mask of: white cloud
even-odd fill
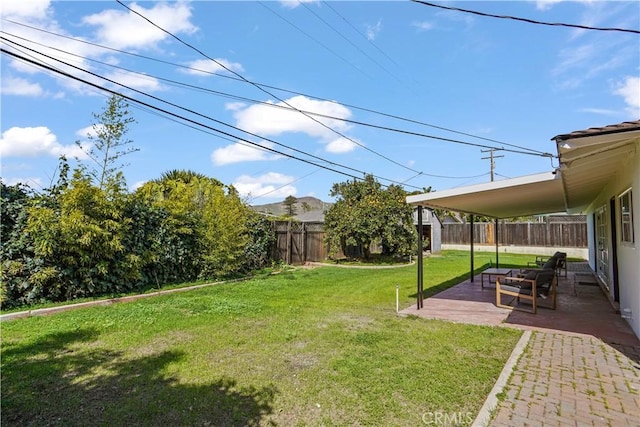
[[[98,124],[94,125],[91,125],[84,128],[82,128],[76,131],[76,135],[83,138],[93,137],[97,137],[97,131],[99,131],[99,129],[104,128],[104,125]]]
[[[226,103],[225,106],[225,110],[231,111],[235,111],[240,110],[246,106],[246,103],[240,102],[233,102],[229,103]]]
[[[3,0],[0,10],[2,17],[12,19],[17,18],[23,20],[38,20],[45,19],[49,12],[50,0]]]
[[[54,18],[52,11],[47,10],[47,16],[43,18],[42,13],[34,14],[29,22],[36,27],[58,34],[65,37],[53,37],[45,32],[14,24],[8,21],[3,21],[2,28],[7,33],[16,35],[16,41],[33,48],[42,53],[59,59],[63,61],[85,69],[92,70],[90,62],[84,58],[98,57],[104,55],[104,51],[98,47],[83,43],[79,43],[74,39],[86,40],[86,38],[73,35],[60,26]],[[20,73],[31,75],[46,73],[48,78],[39,81],[43,91],[42,95],[52,96],[56,98],[64,97],[64,93],[54,89],[47,90],[47,84],[52,81],[67,89],[78,91],[87,90],[82,84],[67,78],[57,77],[37,67],[18,60],[10,59],[8,63],[12,69]],[[33,53],[29,54],[36,60],[40,60],[45,63],[50,63],[52,59]],[[64,71],[68,71],[74,74],[78,71],[56,62],[56,67]],[[23,1],[24,4],[31,5],[32,1]],[[10,39],[13,37],[6,34],[4,35]],[[54,46],[57,50],[45,46]],[[20,55],[24,52],[15,51]],[[21,23],[26,21],[20,19]]]
[[[243,72],[244,70],[241,64],[233,62],[220,58],[216,58],[215,62],[208,59],[196,60],[187,64],[191,69],[182,69],[182,71],[189,74],[206,76],[212,73],[227,73],[229,69],[234,72]]]
[[[637,47],[616,39],[600,38],[587,43],[570,45],[560,50],[557,65],[551,69],[551,75],[557,79],[558,86],[563,89],[574,89],[593,79],[606,76],[608,72],[618,69],[628,63],[637,62]]]
[[[121,84],[138,90],[149,91],[155,91],[162,90],[163,88],[158,79],[143,74],[130,72],[121,70],[109,73],[105,73],[105,77]]]
[[[596,46],[590,44],[586,44],[581,46],[574,46],[562,49],[559,54],[561,60],[559,64],[557,64],[553,70],[553,73],[557,75],[568,70],[575,68],[584,67],[586,63],[590,62],[597,50]]]
[[[537,0],[536,3],[536,8],[543,11],[551,9],[553,6],[562,2],[566,2],[568,0]],[[594,3],[594,0],[571,0],[578,3],[590,4],[589,3]]]
[[[619,112],[614,110],[597,108],[582,108],[578,110],[581,112],[596,114],[608,116],[615,116],[619,114]]]
[[[318,1],[316,0],[280,0],[280,4],[285,7],[293,9],[294,8],[298,7],[300,4],[305,3],[314,3]]]
[[[86,154],[81,148],[74,144],[64,145],[58,142],[56,135],[51,132],[47,127],[41,126],[39,127],[13,127],[3,132],[0,141],[0,154],[5,157],[18,156],[34,157],[39,156],[52,156],[57,157],[61,155],[65,155],[71,157],[86,158]]]
[[[366,29],[366,33],[367,39],[371,41],[375,40],[375,39],[381,30],[382,29],[382,25],[381,20],[377,20],[379,21],[374,25],[367,24]]]
[[[233,184],[237,191],[243,196],[256,198],[261,197],[281,199],[290,195],[296,196],[297,189],[288,183],[295,181],[293,177],[275,172],[272,172],[255,177],[244,175],[240,176]]]
[[[548,10],[554,6],[552,5],[554,5],[563,1],[564,0],[540,0],[536,1],[536,8],[539,10]]]
[[[235,163],[253,161],[274,160],[280,157],[271,155],[266,151],[245,143],[236,143],[214,150],[211,155],[211,159],[214,164],[218,166]],[[274,144],[266,142],[262,142],[260,145],[271,148]]]
[[[139,188],[141,187],[149,181],[147,180],[142,180],[136,182],[130,186],[130,191],[134,192],[135,191]]]
[[[326,147],[326,151],[332,153],[340,154],[350,152],[357,148],[357,144],[350,140],[349,139],[340,137],[328,143]]]
[[[4,77],[1,81],[1,93],[4,95],[32,96],[36,97],[44,95],[44,91],[38,83],[32,83],[25,79],[13,77]]]
[[[423,21],[421,22],[416,22],[412,23],[412,26],[417,28],[419,32],[420,31],[426,31],[430,30],[434,28],[434,26],[431,22]]]
[[[170,35],[152,25],[133,12],[123,10],[109,9],[83,18],[83,23],[99,27],[97,33],[100,44],[104,44],[117,49],[144,48],[152,47]],[[135,3],[128,4],[130,8],[141,14],[159,26],[174,34],[183,33],[191,34],[198,29],[190,22],[191,14],[191,8],[184,1],[174,3],[158,3],[148,10]]]
[[[38,177],[15,177],[13,178],[2,178],[4,184],[8,186],[12,186],[18,184],[23,184],[27,185],[32,188],[37,187],[42,189],[42,179]]]
[[[627,105],[627,109],[630,113],[632,118],[637,119],[640,115],[640,77],[627,76],[622,83],[618,84],[618,87],[614,90],[614,94],[617,95],[622,96]]]
[[[315,116],[316,121],[298,111],[292,110],[283,102],[274,103],[270,101],[268,103],[278,107],[274,107],[263,104],[255,104],[243,109],[238,109],[234,114],[237,126],[247,131],[265,136],[276,136],[285,133],[304,133],[311,137],[318,138],[325,143],[332,143],[335,139],[337,134],[330,129],[343,133],[352,128],[349,124],[341,120]],[[335,102],[314,100],[303,96],[296,96],[284,101],[290,105],[302,111],[347,119],[351,117],[351,111],[342,105]]]

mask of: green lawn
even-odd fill
[[[370,270],[333,267],[301,269],[267,277],[130,302],[2,323],[2,425],[214,425],[380,425],[420,425],[424,413],[468,414],[474,419],[521,333],[505,328],[471,326],[395,316],[395,285],[400,284],[401,308],[414,303],[416,266],[398,268]],[[469,266],[468,253],[452,251],[425,260],[425,290],[441,289],[461,280]],[[501,264],[524,265],[535,256],[501,255]],[[479,255],[475,266],[488,262],[490,254]]]

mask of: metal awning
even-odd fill
[[[508,179],[454,189],[421,194],[407,197],[407,204],[436,208],[503,219],[512,217],[563,212],[567,209],[564,196],[564,191],[560,174],[554,171]]]

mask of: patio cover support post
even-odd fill
[[[423,308],[423,218],[423,208],[419,205],[417,208],[418,234],[417,263],[417,309]]]
[[[471,252],[470,261],[470,280],[472,284],[474,281],[474,216],[472,213],[470,216],[470,254]]]
[[[495,225],[494,236],[496,248],[496,268],[499,268],[499,232],[498,230],[499,222],[498,218],[495,218]]]

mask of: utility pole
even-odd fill
[[[491,182],[495,181],[494,180],[495,162],[495,158],[500,158],[505,156],[495,156],[494,154],[495,148],[491,148],[488,150],[480,150],[484,153],[488,152],[490,153],[489,157],[485,157],[481,159],[490,159],[490,172]],[[499,268],[499,252],[498,248],[499,244],[498,245],[499,236],[498,232],[499,222],[498,218],[494,218],[494,238],[496,246],[496,268]]]
[[[491,148],[487,150],[482,150],[480,151],[484,153],[488,152],[490,153],[490,157],[484,157],[481,159],[490,159],[490,163],[491,181],[492,182],[494,181],[495,161],[496,158],[501,158],[505,156],[495,156],[493,151],[500,150],[495,148]]]

